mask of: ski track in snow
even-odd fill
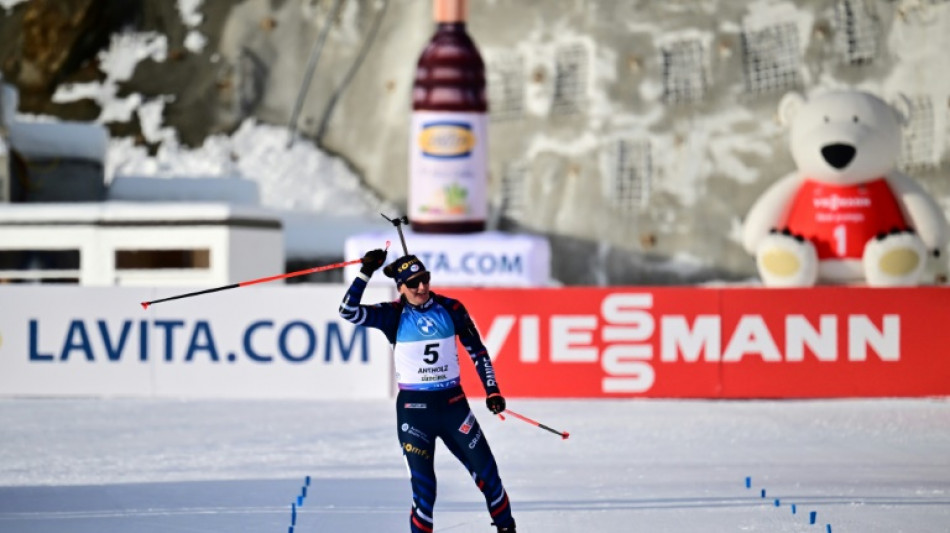
[[[572,436],[567,441],[512,418],[502,421],[489,415],[480,398],[470,400],[496,455],[521,532],[825,532],[829,524],[834,532],[948,532],[950,501],[950,402],[940,399],[787,401],[615,400],[535,400],[510,398],[511,407]],[[397,442],[392,401],[245,401],[105,399],[12,399],[0,401],[0,530],[20,533],[134,531],[141,533],[200,531],[289,532],[292,504],[301,496],[305,475],[313,479],[297,511],[294,533],[349,531],[384,533],[408,530],[409,484]],[[435,510],[436,532],[493,532],[482,498],[460,465],[440,444],[435,458],[440,485]],[[809,512],[816,511],[816,525],[809,524]]]

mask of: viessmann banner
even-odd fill
[[[885,289],[820,287],[811,289],[711,288],[590,288],[486,290],[456,289],[444,292],[462,300],[474,318],[493,357],[502,392],[513,397],[623,397],[788,398],[869,396],[925,396],[950,394],[950,288]],[[473,371],[462,373],[467,391],[481,390]]]
[[[85,396],[113,395],[130,396],[271,398],[387,398],[392,392],[391,354],[385,337],[342,321],[337,311],[345,286],[252,287],[152,305],[144,311],[140,302],[183,293],[194,289],[160,289],[12,286],[0,287],[0,395]],[[392,299],[391,290],[368,289],[365,298],[369,302]]]
[[[444,294],[461,298],[475,319],[493,358],[504,394],[514,397],[698,397],[703,398],[893,396],[950,395],[950,358],[946,331],[950,323],[950,288],[876,289],[823,287],[806,290],[618,287],[607,289],[445,289]],[[354,327],[338,317],[337,307],[346,287],[336,286],[253,287],[153,305],[145,312],[138,303],[186,291],[173,289],[97,288],[33,286],[0,286],[0,395],[72,396],[109,395],[185,397],[372,398],[392,395],[391,349],[381,332]],[[470,364],[462,362],[465,389],[474,396],[482,389]],[[365,303],[392,299],[391,288],[367,289]]]

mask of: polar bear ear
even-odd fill
[[[895,113],[898,123],[902,126],[907,126],[910,121],[912,110],[912,104],[910,99],[903,93],[898,93],[891,104],[891,106]]]
[[[805,103],[805,98],[800,94],[796,92],[790,92],[783,96],[778,107],[778,118],[780,123],[784,126],[788,126]]]

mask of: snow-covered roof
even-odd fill
[[[173,178],[117,176],[111,181],[106,198],[115,201],[160,202],[222,202],[235,205],[260,206],[260,196],[258,184],[251,180],[235,177],[231,178],[209,177],[179,177]]]
[[[73,122],[30,122],[15,120],[8,124],[9,140],[11,146],[21,153],[34,158],[54,158],[77,159],[103,163],[106,156],[109,135],[107,129],[102,124]]]
[[[0,211],[0,225],[63,224],[87,225],[151,223],[210,222],[256,221],[271,227],[280,226],[283,230],[285,255],[287,260],[304,260],[328,257],[343,257],[346,238],[363,233],[392,229],[381,216],[371,217],[359,215],[330,215],[299,211],[290,211],[251,205],[243,205],[203,201],[178,202],[166,201],[110,201],[98,203],[44,203],[6,204]]]
[[[223,222],[235,219],[269,221],[278,223],[281,218],[271,211],[257,207],[239,206],[220,203],[121,202],[84,202],[82,203],[16,203],[4,205],[0,212],[0,225],[33,224],[49,224],[62,223],[92,225],[108,223],[159,221],[170,223],[186,221]]]
[[[54,158],[77,159],[103,163],[106,157],[109,135],[107,128],[101,124],[90,122],[64,122],[17,115],[19,97],[16,89],[11,85],[3,83],[0,77],[0,126],[7,130],[9,145],[24,155],[34,158]]]

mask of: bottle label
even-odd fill
[[[412,117],[410,140],[410,153],[409,218],[420,222],[451,222],[484,221],[487,216],[487,117],[485,113],[414,111]]]

